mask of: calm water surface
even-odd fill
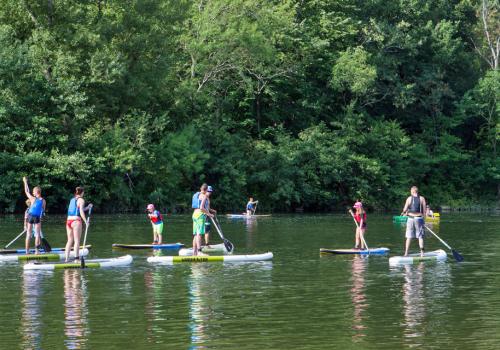
[[[154,266],[145,262],[151,251],[129,251],[134,257],[133,266],[125,268],[24,273],[20,264],[0,263],[0,348],[5,349],[260,349],[400,349],[411,348],[434,349],[500,349],[500,268],[498,264],[500,251],[500,216],[448,215],[434,230],[465,256],[465,263],[455,263],[452,256],[444,263],[430,263],[390,268],[387,257],[319,256],[319,248],[348,248],[353,246],[354,223],[347,215],[325,215],[277,216],[248,220],[220,220],[225,234],[235,245],[238,253],[258,253],[273,251],[273,262],[227,264],[183,264],[171,266]],[[93,245],[91,257],[121,256],[126,252],[111,250],[111,243],[150,243],[152,237],[150,225],[143,216],[94,216],[87,241]],[[370,247],[383,246],[390,248],[392,255],[403,253],[403,227],[392,224],[390,216],[370,215],[367,240]],[[190,244],[191,221],[189,216],[173,216],[166,219],[166,241]],[[51,217],[44,225],[44,233],[54,247],[65,244],[64,218]],[[0,245],[4,246],[22,230],[20,218],[4,217],[0,219]],[[427,250],[442,248],[437,240],[429,237]]]

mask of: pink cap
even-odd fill
[[[152,204],[148,204],[147,207],[148,210],[154,210],[154,205]]]
[[[362,203],[360,202],[356,202],[353,206],[353,208],[362,208]]]

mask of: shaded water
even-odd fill
[[[452,256],[444,263],[430,263],[390,268],[387,257],[319,256],[319,248],[347,248],[353,246],[353,222],[347,215],[322,215],[276,216],[251,220],[220,220],[225,234],[235,245],[238,253],[274,252],[273,262],[226,264],[183,264],[171,266],[151,266],[145,259],[151,251],[128,251],[135,256],[131,267],[125,268],[24,273],[20,264],[0,263],[0,343],[2,349],[180,349],[193,348],[262,349],[308,348],[315,349],[399,349],[418,347],[429,349],[500,349],[500,269],[498,265],[500,216],[449,215],[433,229],[465,256],[465,263],[455,263]],[[126,252],[111,250],[111,243],[151,243],[151,227],[143,216],[94,216],[88,239],[93,246],[91,257],[120,256]],[[383,246],[391,248],[391,255],[401,254],[403,246],[403,227],[392,224],[390,216],[370,215],[367,240],[370,247]],[[191,221],[187,215],[166,218],[166,241],[190,243]],[[44,225],[44,233],[54,247],[66,243],[63,217],[49,219]],[[5,245],[19,232],[21,223],[6,216],[0,220],[0,245]],[[436,239],[427,237],[427,250],[442,248]]]

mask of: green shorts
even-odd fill
[[[205,229],[206,215],[201,212],[197,212],[199,213],[193,213],[192,219],[193,221],[193,235],[197,234],[201,235],[205,234]]]
[[[156,234],[161,235],[163,231],[163,222],[159,224],[153,224],[153,233]]]

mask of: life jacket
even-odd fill
[[[157,210],[156,210],[152,213],[156,215],[156,217],[150,217],[151,222],[154,224],[159,224],[163,223],[163,218],[161,213]]]
[[[70,202],[68,209],[67,215],[70,216],[78,216],[80,215],[80,211],[77,202],[80,197],[73,197]]]
[[[357,214],[354,214],[354,217],[357,223],[360,223],[361,221],[361,215]],[[362,214],[363,223],[366,223],[367,217],[366,212]]]
[[[35,200],[31,205],[29,209],[29,215],[37,217],[41,217],[42,216],[43,208],[43,199],[41,198],[35,198]]]
[[[253,212],[254,208],[254,204],[252,202],[248,202],[247,205],[246,209],[248,210],[252,210]]]
[[[411,196],[411,203],[408,209],[408,212],[414,214],[423,214],[423,210],[422,205],[419,194],[418,196]]]
[[[199,199],[200,192],[197,192],[193,195],[192,200],[192,208],[195,209],[199,209],[200,207],[201,201]]]

